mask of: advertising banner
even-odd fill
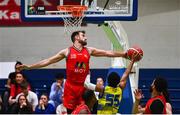
[[[40,20],[41,21],[35,22],[25,22],[22,20],[21,19],[21,5],[20,1],[22,0],[0,0],[0,26],[44,26],[42,25],[46,26],[57,25],[62,25],[62,22],[56,21],[57,22],[48,21],[44,22]],[[58,3],[56,3],[60,1],[58,0],[31,0],[33,1],[32,4],[34,5],[39,4],[43,4],[41,5],[47,8],[45,9],[55,10]]]

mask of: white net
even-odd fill
[[[58,10],[63,11],[63,15],[65,16],[62,17],[64,22],[64,30],[67,35],[71,34],[74,31],[80,30],[81,29],[81,25],[84,17],[85,17],[84,13],[87,9],[87,6],[75,5],[63,5],[65,6],[59,6],[58,7],[57,6]]]
[[[63,17],[64,23],[64,30],[67,35],[71,34],[73,31],[76,31],[81,29],[82,19],[83,21],[84,15],[80,16],[82,17]]]

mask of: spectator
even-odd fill
[[[23,94],[21,95],[19,95],[18,102],[14,104],[11,110],[10,111],[11,114],[29,114],[33,113],[32,105],[29,103],[25,95]]]
[[[167,89],[168,85],[167,87],[167,81],[165,79],[161,78],[157,77],[159,78],[155,78],[155,79],[150,87],[151,98],[150,98],[146,104],[146,106],[144,108],[140,107],[138,108],[140,100],[141,100],[143,96],[141,90],[137,89],[134,92],[135,98],[135,102],[133,108],[133,113],[138,113],[142,112],[140,113],[151,114],[165,114],[167,113],[166,109],[166,105],[168,101],[169,103],[169,95]]]
[[[9,104],[12,105],[16,100],[15,99],[18,94],[22,92],[21,85],[20,84],[24,83],[22,82],[27,82],[25,79],[25,75],[21,73],[16,73],[16,79],[15,77],[16,83],[15,84],[11,84],[10,95],[9,100]],[[28,87],[28,90],[30,90],[30,84]]]
[[[56,82],[55,82],[52,84],[50,93],[49,98],[50,99],[49,103],[51,103],[55,108],[62,103],[62,95],[64,92],[64,75],[62,73],[58,73],[60,74],[57,74],[56,78]]]
[[[102,78],[100,77],[98,77],[96,81],[96,85],[104,86],[104,82]],[[101,92],[96,92],[95,90],[95,95],[98,101],[100,93]]]
[[[100,94],[101,95],[103,94],[99,92],[94,91],[96,92],[94,92],[97,100],[95,104],[94,105],[92,113],[95,114],[97,114],[98,102]],[[103,78],[99,77],[98,77],[96,81],[96,85],[99,85],[104,86],[104,83]]]
[[[8,77],[7,84],[5,86],[7,89],[8,90],[4,92],[3,97],[3,101],[4,111],[6,112],[8,109],[8,102],[10,94],[10,90],[11,84],[16,84],[16,79],[15,81],[16,76],[16,72],[17,73],[21,71],[18,69],[17,70],[17,66],[22,65],[22,63],[18,61],[17,61],[14,68],[15,68],[15,72],[11,72]]]
[[[82,96],[82,97],[84,101],[80,102],[82,103],[76,107],[76,109],[71,113],[74,114],[91,114],[91,109],[92,111],[93,107],[97,100],[95,96],[94,91],[90,90],[86,90]]]
[[[48,102],[48,96],[46,94],[42,94],[40,98],[39,103],[36,107],[35,110],[35,114],[55,114],[55,109],[53,105],[49,103]]]
[[[29,103],[32,105],[33,111],[35,111],[35,108],[38,104],[38,99],[37,94],[29,90],[28,89],[28,84],[29,83],[25,82],[21,84],[22,93],[18,94],[16,97],[16,101],[17,101],[20,95],[24,94],[26,97]]]
[[[17,69],[17,65],[18,66],[23,64],[19,61],[17,61],[15,65],[15,72],[12,72],[9,74],[6,86],[8,88],[10,88],[11,84],[15,84],[16,83],[16,79],[15,81],[16,77],[16,73],[19,73],[20,71],[21,70]]]
[[[62,104],[58,105],[56,109],[56,114],[63,115],[67,115],[67,110],[65,106],[63,104],[64,99],[64,95],[62,93]]]

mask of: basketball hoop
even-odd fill
[[[82,22],[83,19],[85,15],[84,16],[84,11],[86,11],[88,9],[87,6],[77,5],[65,5],[61,6],[57,6],[57,9],[60,11],[64,11],[63,14],[64,16],[62,17],[64,22],[64,27],[65,27],[64,31],[68,34],[72,32],[72,31],[79,30],[81,26]]]

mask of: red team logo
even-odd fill
[[[85,73],[86,71],[86,66],[84,62],[76,62],[75,67],[75,68],[74,72],[77,73]]]

